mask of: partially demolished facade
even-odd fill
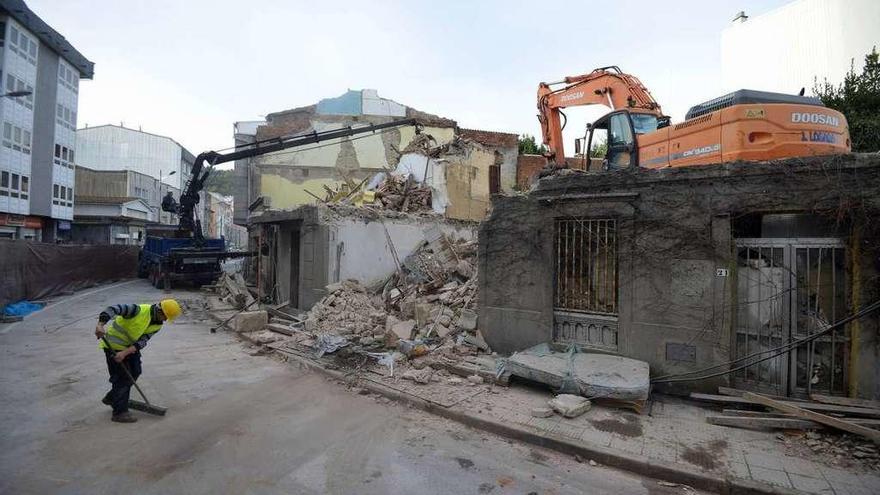
[[[352,90],[337,98],[324,99],[314,105],[268,114],[265,123],[241,123],[236,126],[236,141],[243,144],[249,141],[390,122],[406,118],[415,118],[421,127],[405,126],[305,147],[286,150],[235,162],[236,190],[236,223],[246,225],[250,213],[257,209],[274,210],[290,210],[317,202],[368,203],[401,211],[412,211],[416,205],[453,219],[478,221],[485,217],[493,193],[513,190],[516,179],[517,138],[515,134],[459,129],[455,121],[422,112],[378,96],[375,90]],[[424,192],[414,192],[412,201],[405,201],[401,185],[388,185],[393,191],[384,190],[387,201],[377,201],[373,195],[360,193],[370,190],[381,192],[383,177],[388,175],[403,179],[413,176],[412,184],[430,188],[430,201],[425,201]]]
[[[547,342],[618,354],[649,363],[657,387],[712,391],[723,385],[787,396],[805,396],[811,393],[880,398],[880,321],[876,312],[784,352],[790,343],[829,329],[835,322],[877,300],[880,293],[877,215],[880,211],[880,159],[875,155],[850,155],[760,163],[741,163],[649,171],[587,172],[568,170],[540,180],[529,194],[494,198],[491,216],[481,224],[479,236],[479,325],[492,349],[506,354]]]

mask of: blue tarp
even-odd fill
[[[7,316],[19,316],[24,317],[31,313],[42,309],[43,305],[26,301],[21,301],[19,302],[7,305],[3,310],[3,314]]]

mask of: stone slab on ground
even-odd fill
[[[561,394],[548,401],[548,405],[555,411],[567,418],[575,418],[589,411],[591,407],[591,402],[582,396],[567,394]]]
[[[233,328],[238,332],[251,332],[261,330],[268,324],[268,313],[264,310],[259,310],[257,311],[247,311],[239,313],[233,320]]]
[[[649,377],[649,367],[646,362],[614,355],[573,352],[555,352],[546,344],[540,344],[525,351],[516,353],[504,362],[504,375],[515,376],[545,384],[556,390],[570,391],[574,388],[583,395],[590,397],[600,397],[625,400],[647,400],[650,388]]]

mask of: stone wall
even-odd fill
[[[827,234],[846,240],[850,275],[847,300],[851,307],[869,304],[880,296],[878,249],[880,243],[875,218],[880,209],[880,159],[875,155],[851,155],[764,163],[739,163],[673,169],[588,173],[569,170],[541,180],[529,196],[497,197],[490,217],[480,226],[479,293],[480,327],[493,350],[510,353],[541,342],[553,341],[554,253],[554,220],[562,218],[614,218],[618,223],[618,353],[649,362],[654,376],[700,369],[731,360],[736,313],[736,237],[755,236],[754,232],[742,233],[752,215],[803,212],[826,219],[835,231]],[[880,397],[878,314],[850,327],[853,334],[851,392],[864,397]],[[693,361],[670,360],[667,344],[688,346],[694,350]],[[680,388],[712,391],[727,378],[683,384]],[[717,277],[717,268],[729,269],[729,277]]]

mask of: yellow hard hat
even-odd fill
[[[168,321],[172,321],[176,318],[182,313],[182,309],[177,301],[173,299],[163,299],[159,304],[161,309],[163,313],[166,317]]]

